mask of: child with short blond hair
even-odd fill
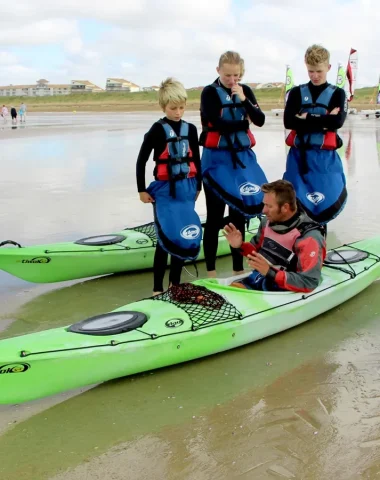
[[[295,189],[299,202],[310,218],[320,223],[325,224],[334,218],[343,210],[347,197],[346,183],[342,163],[336,150],[343,144],[337,132],[343,125],[347,115],[347,100],[345,91],[327,82],[327,74],[331,68],[330,61],[330,55],[327,49],[320,45],[314,44],[305,51],[305,63],[310,81],[306,84],[294,87],[289,94],[284,113],[284,126],[291,131],[286,140],[286,144],[290,147],[287,159],[286,170],[283,178],[291,182]]]
[[[154,261],[154,281],[153,294],[164,292],[163,281],[169,253],[171,256],[169,285],[179,285],[184,259],[194,260],[199,253],[202,231],[200,220],[195,211],[195,202],[201,189],[201,174],[198,137],[197,130],[195,126],[182,120],[186,105],[187,93],[182,83],[172,78],[168,78],[161,83],[158,95],[158,102],[166,116],[154,123],[149,131],[145,134],[136,165],[137,184],[140,200],[145,203],[152,203],[154,208],[154,217],[157,236],[157,243]],[[155,164],[154,173],[154,180],[147,189],[145,181],[146,164],[152,151]]]

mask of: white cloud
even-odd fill
[[[0,50],[0,66],[8,65],[12,65],[16,63],[17,61],[17,57],[14,55],[8,52],[1,52]]]
[[[18,25],[11,21],[3,24],[0,28],[0,44],[9,46],[32,45],[43,45],[61,42],[69,38],[77,33],[77,25],[76,21],[56,18],[49,18],[44,20],[38,21],[20,20]],[[45,16],[42,11],[40,16]]]
[[[38,72],[31,68],[26,67],[17,63],[15,64],[3,66],[0,65],[0,79],[8,79],[8,81],[2,82],[2,85],[19,84],[26,84],[35,83],[35,81],[38,77]]]
[[[236,49],[246,60],[246,81],[283,81],[285,64],[291,64],[294,70],[296,83],[307,79],[303,61],[304,52],[311,43],[321,43],[331,50],[332,70],[329,81],[335,81],[337,62],[346,62],[351,45],[359,50],[359,66],[358,83],[363,85],[376,83],[379,74],[380,56],[380,33],[377,23],[377,7],[374,0],[323,0],[305,5],[303,0],[258,0],[244,10],[237,0],[194,0],[190,3],[185,0],[114,0],[111,5],[99,0],[67,0],[64,4],[45,0],[19,0],[14,4],[0,0],[2,14],[0,20],[0,42],[7,47],[8,54],[0,58],[0,65],[18,65],[17,59],[12,57],[11,46],[47,45],[53,44],[62,46],[63,55],[58,73],[68,75],[60,80],[66,82],[75,77],[89,78],[103,87],[106,77],[126,75],[134,77],[129,79],[141,85],[155,84],[169,75],[176,76],[188,86],[210,83],[216,76],[215,69],[220,53],[228,49]],[[88,41],[80,30],[80,19],[97,20],[107,27],[99,39]],[[7,79],[11,83],[17,83],[19,77],[14,69],[15,77]],[[36,76],[50,78],[44,70]],[[25,67],[34,69],[32,60]],[[2,78],[6,72],[2,69]]]

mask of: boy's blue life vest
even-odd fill
[[[341,141],[335,131],[314,132],[303,134],[299,134],[293,129],[286,138],[286,144],[291,147],[295,147],[305,149],[335,150],[341,146]],[[309,113],[319,115],[324,115],[329,113],[328,109],[331,98],[337,87],[329,84],[320,94],[315,103],[313,102],[310,90],[308,84],[300,85],[301,101],[301,108],[300,113]]]
[[[195,199],[197,191],[197,181],[194,176],[193,178],[186,178],[176,181],[176,193],[175,198],[171,196],[169,181],[154,181],[149,185],[147,192],[156,200],[153,204],[155,225],[158,241],[162,248],[170,254],[184,260],[195,260],[199,254],[202,235],[202,227],[200,219],[195,210]]]
[[[191,160],[192,156],[192,152],[189,145],[189,141],[188,137],[189,133],[189,126],[187,122],[181,120],[180,135],[178,136],[170,125],[165,120],[161,119],[158,123],[161,124],[165,132],[166,138],[166,148],[160,155],[156,161],[157,167],[156,174],[158,180],[169,180],[176,181],[180,179],[193,177],[197,174],[195,164]]]
[[[207,148],[216,149],[225,149],[234,150],[249,149],[255,146],[256,142],[254,136],[250,130],[240,131],[225,135],[220,132],[209,122],[208,125],[203,127],[203,130],[206,134],[203,146]],[[232,96],[221,87],[214,84],[212,86],[216,89],[221,103],[221,107],[220,118],[227,121],[246,120],[246,111],[239,98],[236,94]]]
[[[346,182],[342,162],[336,150],[340,145],[341,141],[336,132],[316,132],[299,135],[293,130],[286,140],[287,145],[292,147],[288,154],[286,168],[283,178],[291,182],[295,189],[297,197],[302,207],[310,218],[322,224],[326,224],[337,216],[344,208],[347,198]],[[328,113],[328,106],[336,87],[329,85],[322,91],[315,103],[313,103],[309,88],[307,84],[300,86],[302,101],[302,107],[301,112],[308,112],[321,115]]]
[[[347,198],[346,182],[341,159],[336,151],[320,150],[309,150],[303,151],[296,148],[291,148],[288,154],[285,172],[283,178],[292,183],[295,189],[297,198],[308,216],[320,224],[326,224],[337,216],[344,208]],[[307,171],[304,166],[306,162]]]

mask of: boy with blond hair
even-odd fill
[[[201,174],[198,135],[195,125],[185,122],[182,118],[186,106],[187,94],[183,84],[172,78],[168,78],[161,83],[158,95],[158,100],[165,117],[154,123],[150,129],[145,135],[137,161],[136,168],[137,184],[140,200],[145,203],[153,203],[154,217],[157,236],[157,243],[154,260],[154,280],[153,295],[164,292],[163,281],[169,253],[171,257],[169,285],[179,285],[182,268],[184,260],[193,260],[198,256],[202,234],[201,222],[195,211],[195,202],[201,189]],[[155,179],[146,189],[145,176],[146,164],[152,151],[155,164],[153,175]]]
[[[286,144],[290,147],[287,159],[286,170],[283,178],[291,182],[294,186],[297,197],[302,207],[312,219],[322,224],[326,224],[335,217],[343,210],[347,197],[346,183],[342,163],[337,150],[342,145],[342,141],[337,132],[343,125],[347,115],[347,99],[344,90],[332,85],[327,82],[327,74],[331,68],[330,61],[330,55],[327,49],[320,45],[312,45],[305,52],[305,63],[310,81],[306,84],[294,87],[290,92],[284,113],[284,126],[291,131],[286,140]]]

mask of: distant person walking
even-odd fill
[[[12,124],[16,124],[17,122],[17,112],[15,107],[13,106],[11,106],[11,112],[10,110],[12,120]]]
[[[7,123],[7,118],[9,113],[8,108],[4,105],[3,104],[1,111],[1,116],[3,117],[4,123]]]
[[[25,123],[26,117],[26,112],[27,108],[25,103],[23,102],[22,102],[19,109],[19,112],[18,112],[20,116],[20,123]]]

